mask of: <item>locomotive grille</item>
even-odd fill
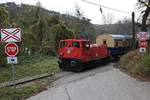
[[[70,67],[71,65],[72,60],[73,61],[76,62],[77,65],[80,65],[81,64],[81,60],[73,58],[63,58],[62,61],[63,66]]]

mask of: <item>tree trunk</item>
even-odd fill
[[[148,7],[147,7],[143,16],[142,21],[141,31],[147,31],[147,27],[146,22],[148,15],[149,17],[150,12],[150,8]]]

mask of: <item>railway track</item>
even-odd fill
[[[14,86],[14,84],[17,85],[28,83],[33,81],[42,79],[46,78],[51,77],[54,75],[52,74],[43,74],[41,75],[37,75],[33,77],[29,77],[18,80],[17,79],[14,83],[13,81],[9,82],[2,83],[0,84],[0,88],[9,87]]]
[[[15,80],[15,83],[12,81],[8,82],[0,83],[0,88],[9,87],[15,86],[13,85],[15,84],[16,86],[19,85],[31,82],[42,79],[46,78],[51,77],[51,78],[55,76],[57,78],[61,78],[66,76],[76,74],[72,72],[63,72],[63,71],[59,73],[54,75],[55,74],[47,74],[47,73],[40,75],[36,75],[32,77],[22,78],[24,79]]]

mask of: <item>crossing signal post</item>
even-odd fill
[[[139,40],[139,48],[140,46],[139,52],[144,53],[146,53],[146,49],[148,45],[147,41],[148,37],[148,32],[138,32],[136,37],[137,37],[138,42]]]
[[[19,49],[17,44],[14,42],[21,42],[21,29],[19,28],[10,28],[8,29],[2,29],[0,30],[1,36],[1,42],[3,42],[7,43],[5,46],[5,53],[7,56],[7,64],[11,64],[12,66],[12,79],[14,87],[15,88],[16,86],[15,81],[16,77],[15,68],[15,64],[19,63],[18,62],[16,55],[19,53]]]

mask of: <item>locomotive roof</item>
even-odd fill
[[[63,41],[89,41],[85,39],[66,39],[64,40],[60,40]]]

